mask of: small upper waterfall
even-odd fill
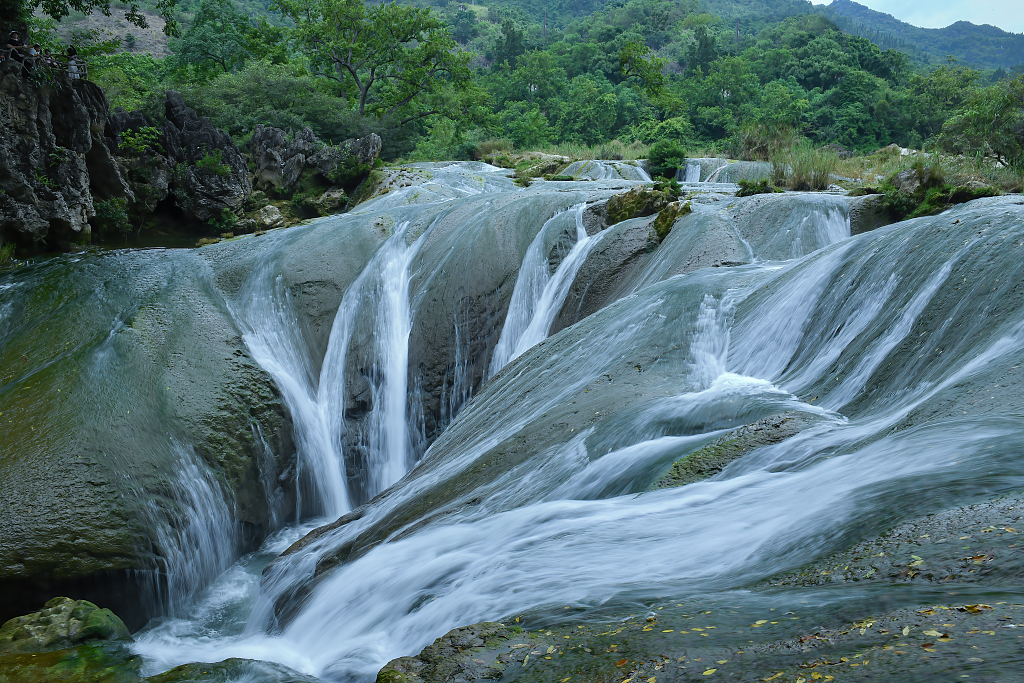
[[[692,183],[701,182],[701,164],[699,160],[695,159],[688,159],[685,168],[677,169],[676,180],[681,182]]]

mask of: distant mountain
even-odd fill
[[[899,20],[888,14],[876,11],[851,0],[834,0],[828,7],[814,9],[831,19],[848,32],[868,38],[883,47],[894,47],[905,51],[919,58],[926,57],[926,61],[945,62],[947,56],[952,56],[962,63],[982,68],[1009,68],[1024,64],[1024,34],[1010,33],[991,25],[976,25],[962,20],[942,29],[920,28]]]

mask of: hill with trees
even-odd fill
[[[873,10],[852,0],[834,0],[825,8],[816,8],[847,32],[866,37],[879,44],[907,51],[934,63],[946,63],[947,55],[976,68],[991,69],[1024,67],[1024,34],[1014,34],[991,25],[976,25],[966,21],[959,21],[945,28],[935,29],[918,27],[899,20],[889,14]]]

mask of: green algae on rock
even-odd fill
[[[235,658],[230,658],[217,663],[193,663],[181,665],[163,673],[145,679],[145,683],[234,683],[240,681],[249,681],[261,683],[321,683],[320,679],[305,675],[279,664],[264,661]]]
[[[65,597],[57,597],[47,602],[41,611],[10,619],[0,629],[0,653],[15,653],[43,652],[68,648],[90,640],[132,640],[131,635],[121,619],[108,609],[99,608],[93,603],[83,600],[76,601]]]
[[[720,472],[728,463],[757,448],[778,443],[821,421],[820,416],[794,411],[788,411],[763,418],[730,432],[677,460],[665,474],[649,490],[682,486],[711,477]]]

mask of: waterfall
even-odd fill
[[[166,580],[166,613],[180,618],[191,605],[198,589],[210,583],[234,561],[239,543],[233,512],[219,484],[203,466],[192,448],[173,440],[172,447],[180,456],[176,469],[169,483],[168,495],[158,504],[156,500],[150,502],[148,513],[158,522],[154,526],[160,531],[154,541],[163,565],[160,569]]]
[[[409,268],[419,243],[406,244],[408,222],[400,224],[344,294],[334,319],[328,347],[318,375],[291,301],[291,296],[271,260],[260,264],[242,288],[233,312],[245,331],[243,339],[255,359],[273,376],[290,408],[295,425],[300,481],[313,500],[298,502],[299,514],[305,507],[332,518],[351,510],[353,498],[365,501],[399,479],[411,465],[406,405],[408,385],[408,342],[411,326],[409,299]],[[367,464],[354,492],[350,487],[343,442],[345,435],[345,366],[357,320],[375,300],[371,428],[366,446]]]
[[[684,177],[681,180],[688,183],[693,183],[700,182],[701,168],[701,164],[699,160],[693,159],[689,159],[686,164]]]
[[[583,215],[586,205],[579,204],[561,213],[557,214],[546,222],[531,244],[521,266],[501,336],[495,349],[489,369],[489,376],[497,374],[504,366],[547,337],[551,326],[561,307],[578,271],[595,245],[600,241],[601,233],[593,236],[588,235],[583,224]],[[551,226],[558,226],[558,220],[570,214],[575,218],[575,244],[551,275],[545,246]]]
[[[279,662],[327,681],[370,681],[388,659],[414,653],[454,627],[528,613],[532,623],[556,623],[569,605],[580,620],[608,618],[598,610],[663,598],[748,590],[765,578],[799,567],[905,518],[1019,488],[1024,482],[1021,435],[1012,394],[993,394],[1024,358],[1024,314],[1013,294],[1024,265],[1009,246],[1023,241],[1019,210],[1009,207],[925,218],[851,238],[845,200],[836,196],[738,199],[697,206],[684,231],[676,230],[650,253],[637,246],[619,298],[551,338],[547,335],[583,262],[614,230],[588,237],[582,222],[584,207],[616,191],[581,182],[570,199],[537,182],[511,198],[437,196],[437,215],[429,227],[382,201],[345,220],[399,217],[340,299],[325,356],[318,368],[276,261],[262,261],[231,304],[252,354],[274,376],[292,413],[306,490],[325,514],[339,515],[355,503],[366,503],[342,524],[322,529],[260,572],[309,527],[286,530],[227,572],[202,597],[187,627],[145,630],[132,648],[145,657],[147,675],[186,661],[249,657]],[[780,443],[756,447],[695,483],[676,488],[653,489],[673,464],[761,419],[796,414],[810,426]],[[441,433],[415,468],[411,461],[419,416],[414,397],[421,389],[413,343],[427,322],[455,338],[442,361]],[[502,260],[516,259],[492,289],[470,298],[454,254],[502,249]],[[343,453],[346,442],[346,384],[362,378],[370,398],[359,454]],[[486,383],[474,385],[473,359],[489,355]],[[496,208],[502,201],[531,207],[514,220]],[[713,252],[702,268],[682,268],[692,252]],[[446,297],[454,304],[432,319],[431,301]],[[988,412],[967,412],[971,390]],[[564,255],[553,269],[552,244],[563,240]]]
[[[373,408],[371,415],[371,437],[364,497],[371,498],[401,478],[411,465],[409,422],[407,414],[409,337],[411,330],[411,315],[409,299],[409,267],[419,244],[418,240],[412,246],[405,244],[405,234],[409,224],[405,222],[395,229],[395,236],[385,244],[381,251],[379,299],[374,336],[377,348],[374,367]]]

